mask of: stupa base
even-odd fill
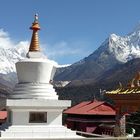
[[[11,126],[7,129],[6,130],[1,132],[1,137],[4,138],[22,138],[20,137],[25,138],[77,138],[81,136],[76,135],[76,132],[66,128],[67,127],[61,126],[43,126],[39,125],[41,126],[35,126],[30,125],[26,126]]]
[[[73,138],[80,137],[76,135],[76,132],[70,130],[63,126],[62,125],[62,111],[71,105],[71,101],[65,100],[56,100],[36,99],[8,99],[2,102],[1,101],[1,106],[5,105],[8,111],[8,116],[7,123],[3,124],[1,130],[1,138],[28,138]]]

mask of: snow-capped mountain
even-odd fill
[[[138,29],[137,27],[134,31],[127,35],[123,37],[119,36],[115,34],[111,34],[102,44],[96,51],[89,56],[91,58],[95,60],[105,58],[111,56],[109,57],[113,57],[120,62],[125,63],[130,60],[135,58],[139,58],[140,56],[140,26]]]
[[[2,29],[0,29],[0,74],[7,74],[12,73],[16,71],[15,68],[15,64],[18,60],[23,59],[26,55],[28,48],[29,45],[27,41],[22,41],[17,43],[13,42],[9,36],[9,34]]]
[[[27,52],[28,46],[28,42],[22,42],[18,43],[15,47],[11,47],[3,48],[1,45],[0,50],[0,83],[7,86],[8,87],[13,88],[16,82],[17,82],[17,78],[15,66],[15,63],[21,59],[25,58]]]
[[[18,46],[6,48],[0,48],[0,74],[7,74],[11,73],[16,72],[15,65],[15,63],[21,59],[25,58],[27,51],[28,48],[25,48],[25,46],[26,42],[20,42],[18,45]]]
[[[126,63],[124,62],[126,62],[130,60],[135,58],[139,58],[140,56],[140,30],[136,31],[127,36],[123,37],[118,36],[114,34],[111,34],[109,40],[109,48],[108,48],[110,53],[111,53],[115,56],[118,61]]]
[[[97,50],[92,53],[92,54],[78,62],[64,69],[61,69],[62,72],[58,72],[56,75],[55,79],[58,80],[68,80],[66,81],[73,80],[81,80],[86,79],[97,78],[99,75],[108,70],[117,64],[121,63],[125,63],[135,58],[140,58],[140,24],[134,31],[129,34],[125,36],[122,37],[115,34],[111,34],[101,45]]]

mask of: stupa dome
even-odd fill
[[[27,58],[16,63],[16,68],[18,79],[18,84],[16,85],[12,95],[11,94],[10,98],[34,98],[53,99],[58,99],[58,97],[53,87],[50,83],[52,80],[56,69],[52,61],[47,59],[42,53],[40,50],[39,43],[38,30],[40,30],[40,27],[38,21],[38,16],[36,13],[35,18],[35,19],[30,28],[32,30],[33,30],[31,41],[29,48],[29,50],[27,54]]]

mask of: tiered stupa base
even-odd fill
[[[2,126],[3,130],[1,132],[1,137],[4,138],[37,138],[77,138],[81,136],[76,135],[75,131],[72,131],[63,126],[62,125],[62,111],[68,107],[69,107],[71,103],[70,101],[62,100],[55,100],[37,99],[8,99],[4,102],[1,102],[1,106],[2,104],[6,104],[7,108],[9,111],[9,120]],[[47,115],[46,121],[40,119],[40,121],[41,122],[35,122],[31,122],[31,113],[46,113]],[[45,121],[43,122],[42,123],[41,121]]]

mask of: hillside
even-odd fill
[[[75,104],[84,100],[91,100],[95,97],[99,99],[104,99],[104,98],[101,93],[100,95],[100,90],[111,90],[115,89],[119,87],[119,82],[121,82],[123,86],[127,86],[127,85],[132,79],[135,75],[140,69],[140,58],[135,59],[131,60],[124,64],[118,64],[111,69],[107,71],[98,78],[99,79],[93,80],[94,79],[76,80],[72,81],[66,86],[62,88],[56,88],[60,97],[60,99],[69,99],[73,101],[73,104]]]

